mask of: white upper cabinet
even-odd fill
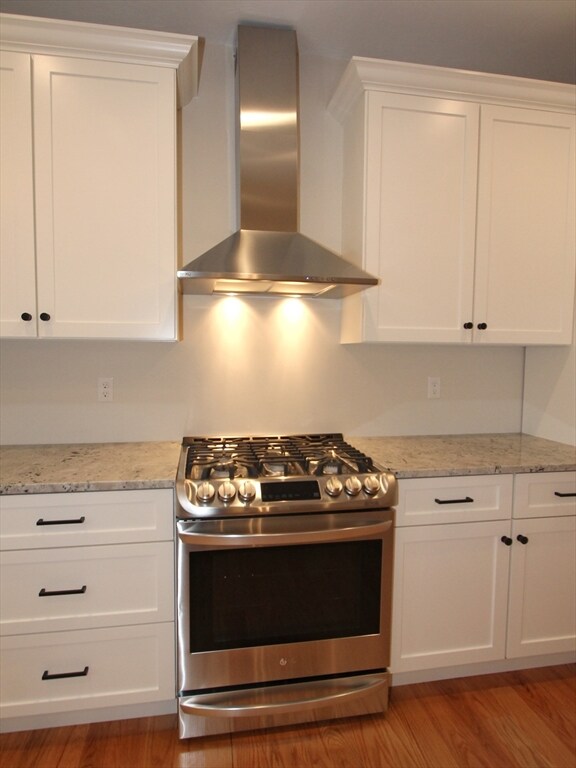
[[[188,99],[195,76],[196,38],[36,19],[2,16],[2,285],[1,336],[18,337],[174,340],[177,336],[177,284],[176,123],[178,66],[188,70]],[[29,40],[29,53],[21,39]]]
[[[491,343],[543,344],[570,343],[573,324],[574,288],[575,188],[574,161],[575,143],[574,116],[539,110],[482,105],[481,116],[474,321],[486,323],[487,328],[474,339]]]
[[[329,106],[344,126],[343,255],[379,277],[380,285],[344,300],[342,341],[439,342],[507,344],[570,344],[573,324],[575,258],[574,235],[575,140],[574,91],[572,86],[366,59],[352,59]]]
[[[3,336],[36,336],[36,322],[34,205],[31,98],[31,60],[28,55],[10,52],[0,52],[0,331]]]

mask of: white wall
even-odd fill
[[[523,416],[523,431],[537,436],[570,444],[576,446],[576,343],[576,314],[572,347],[527,348],[526,359]]]
[[[0,347],[1,403],[0,439],[4,443],[31,443],[150,440],[179,440],[183,434],[229,434],[337,431],[359,435],[520,431],[521,426],[524,350],[515,348],[366,345],[345,347],[339,344],[340,305],[338,301],[280,301],[273,299],[234,300],[183,296],[183,341],[178,344],[114,342],[3,341]],[[208,45],[203,64],[199,96],[182,112],[183,263],[188,261],[235,229],[232,58],[230,48]],[[341,210],[340,127],[324,109],[346,62],[303,58],[301,64],[302,145],[301,230],[329,247],[339,249]],[[98,376],[114,377],[114,403],[97,403],[96,384]],[[441,399],[428,401],[426,394],[428,375],[441,377]]]

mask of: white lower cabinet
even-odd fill
[[[392,636],[392,672],[400,672],[494,660],[503,657],[506,643],[506,612],[510,548],[501,542],[501,537],[509,532],[509,524],[504,521],[408,527],[396,529],[396,544]]]
[[[576,472],[553,473],[401,480],[397,519],[393,608],[391,670],[395,673],[413,672],[524,657],[576,651],[576,507],[574,499]],[[533,517],[536,508],[542,517]]]
[[[173,593],[173,544],[169,541],[115,546],[0,552],[0,599],[2,607],[0,624],[2,635],[52,631],[173,620],[172,604],[166,598]]]
[[[141,704],[170,699],[175,696],[173,658],[173,624],[163,623],[88,630],[2,637],[0,671],[0,697],[3,717],[13,717],[135,704]]]
[[[530,656],[547,653],[572,652],[576,651],[576,472],[561,472],[545,474],[516,476],[515,485],[512,536],[514,542],[511,565],[508,622],[507,657],[512,658]]]
[[[122,716],[127,716],[126,707],[138,705],[155,706],[175,699],[173,491],[169,489],[0,497],[0,715],[4,718],[76,714],[80,710],[106,710],[106,720],[114,716],[111,707],[122,707]]]

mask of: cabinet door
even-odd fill
[[[576,651],[576,517],[517,519],[513,523],[513,540],[511,564],[507,656],[511,658],[551,653]]]
[[[572,336],[574,297],[575,240],[575,121],[573,116],[528,109],[483,106],[481,116],[475,308],[475,326],[485,322],[487,329],[475,332],[475,342],[530,344],[569,344]]]
[[[368,94],[368,112],[366,166],[366,219],[365,266],[368,271],[381,277],[381,285],[366,294],[364,340],[449,342],[470,340],[470,332],[462,328],[472,317],[478,126],[479,108],[474,104],[424,97],[378,93]]]
[[[57,57],[33,56],[35,150],[39,335],[47,337],[151,339],[175,339],[176,258],[175,227],[175,73],[172,69]]]
[[[509,533],[511,523],[504,521],[424,526],[396,529],[396,539],[391,660],[391,672],[402,672],[499,659],[504,658],[510,547],[501,542],[501,537]]]
[[[10,52],[0,52],[0,300],[0,335],[4,337],[36,337],[36,309],[32,145],[31,61],[29,55]]]

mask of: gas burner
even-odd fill
[[[193,466],[192,475],[197,476],[197,479],[203,480],[224,478],[232,480],[236,478],[245,478],[258,476],[253,469],[252,465],[236,457],[232,457],[228,459],[215,459],[206,463],[198,462]]]

